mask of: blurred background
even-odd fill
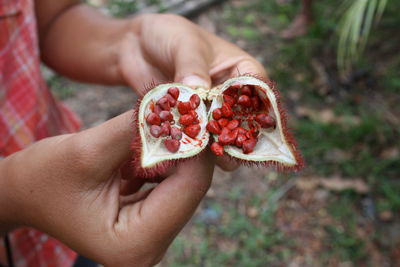
[[[307,0],[188,0],[89,0],[90,4],[99,7],[106,13],[121,17],[148,12],[171,12],[186,16],[208,30],[236,44],[262,62],[279,89],[289,113],[289,124],[297,138],[308,167],[298,174],[279,174],[271,170],[242,167],[230,174],[216,169],[212,186],[194,217],[174,242],[160,266],[246,266],[400,266],[400,20],[400,0],[320,0],[312,2],[312,9],[307,7]],[[82,117],[86,128],[98,124],[132,107],[136,98],[129,88],[113,88],[73,83],[44,69],[45,76],[57,96],[62,99]]]

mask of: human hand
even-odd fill
[[[132,112],[127,112],[98,126],[79,133],[59,136],[45,139],[0,161],[0,231],[19,226],[32,226],[57,238],[81,254],[107,266],[150,266],[156,264],[161,258],[174,238],[192,215],[210,185],[213,170],[212,155],[207,153],[195,160],[187,161],[152,190],[138,191],[145,181],[136,178],[129,168],[129,162],[132,155],[129,148],[132,137],[131,124]]]
[[[252,73],[266,78],[266,73],[262,65],[254,58],[236,46],[208,32],[182,17],[169,14],[148,14],[131,19],[133,32],[129,32],[122,38],[118,62],[121,73],[128,84],[132,86],[139,95],[145,95],[148,84],[174,81],[183,83],[192,86],[200,86],[204,88],[209,88],[239,74]]]
[[[239,74],[251,73],[263,77],[267,77],[264,68],[257,60],[236,46],[206,31],[182,17],[168,14],[149,14],[132,19],[132,28],[136,31],[126,33],[121,42],[121,47],[118,58],[120,72],[128,84],[140,95],[145,95],[148,85],[173,81],[182,83],[190,86],[208,88],[219,84],[226,80]],[[238,164],[232,161],[227,157],[217,157],[217,163],[222,169],[230,171],[237,168]]]

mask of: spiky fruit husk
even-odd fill
[[[304,163],[293,137],[287,129],[287,118],[282,105],[279,93],[272,82],[259,79],[250,75],[245,75],[227,80],[221,85],[208,91],[200,89],[196,91],[182,84],[166,84],[157,86],[138,102],[135,114],[135,139],[132,143],[132,147],[135,153],[133,164],[136,176],[150,178],[156,177],[185,160],[194,157],[203,151],[207,144],[218,142],[219,137],[217,133],[211,134],[213,138],[209,137],[206,127],[207,123],[215,118],[216,111],[223,110],[225,115],[229,115],[227,120],[231,121],[232,117],[224,101],[230,103],[230,107],[235,103],[234,94],[235,88],[245,87],[242,94],[246,96],[236,103],[244,108],[252,107],[257,111],[260,107],[268,111],[276,122],[276,127],[267,129],[254,129],[248,131],[251,122],[247,125],[247,140],[254,140],[245,144],[245,131],[242,126],[237,126],[237,122],[231,122],[229,127],[238,128],[234,134],[230,133],[228,138],[222,138],[224,145],[224,155],[228,155],[231,159],[245,165],[272,166],[279,170],[292,170],[296,171],[303,167]],[[201,98],[212,102],[209,110],[204,118],[204,113],[200,114],[202,142],[198,149],[193,148],[189,150],[181,149],[176,153],[171,153],[164,155],[157,154],[157,148],[152,160],[148,161],[148,142],[153,137],[146,135],[146,126],[145,113],[151,100],[155,103],[167,93],[169,88],[177,88],[181,90],[175,110],[179,110],[180,114],[187,114],[186,110],[182,113],[182,105],[184,101],[190,102],[190,96],[198,92]],[[248,90],[247,85],[256,89],[260,99],[267,99],[262,103],[258,103]],[[240,136],[239,142],[229,140],[233,136]],[[201,101],[200,106],[205,109],[204,101]],[[253,149],[253,141],[258,142]],[[177,123],[179,118],[174,117]],[[247,96],[251,97],[249,103]]]
[[[258,92],[263,92],[264,96],[268,98],[268,102],[262,104],[271,112],[276,120],[277,125],[275,129],[264,130],[264,141],[259,139],[253,153],[245,154],[238,147],[230,145],[225,147],[225,154],[229,155],[233,161],[248,166],[255,166],[273,167],[279,171],[297,171],[304,167],[304,161],[297,147],[297,144],[293,136],[288,129],[287,124],[287,116],[282,104],[280,95],[273,82],[264,80],[258,77],[250,75],[246,75],[233,78],[228,80],[218,87],[219,91],[213,93],[214,98],[209,111],[209,121],[213,118],[212,112],[222,106],[224,91],[229,91],[231,87],[241,87],[238,85],[248,85],[255,86]],[[214,134],[214,139],[218,141],[218,136]],[[233,93],[229,92],[230,96]],[[244,93],[246,96],[248,93]],[[264,154],[260,152],[265,152]]]
[[[151,178],[155,177],[164,173],[170,168],[187,159],[197,156],[207,146],[209,139],[209,134],[206,130],[207,118],[206,106],[202,100],[199,104],[193,107],[197,115],[194,123],[198,122],[201,129],[196,137],[191,137],[185,134],[184,128],[190,127],[194,125],[181,124],[179,119],[182,115],[178,112],[178,107],[171,107],[170,111],[173,115],[173,123],[172,127],[181,127],[183,137],[179,141],[181,144],[177,152],[171,152],[166,149],[164,140],[169,139],[174,139],[168,135],[156,138],[150,134],[150,128],[151,126],[146,118],[152,111],[158,100],[165,96],[170,88],[178,88],[180,91],[177,101],[182,102],[190,101],[191,96],[195,95],[196,91],[181,84],[176,83],[172,84],[163,84],[155,87],[141,99],[139,100],[135,109],[135,116],[134,121],[135,127],[135,138],[132,143],[132,148],[134,152],[133,168],[136,176],[140,177]]]

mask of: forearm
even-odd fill
[[[39,28],[40,33],[42,58],[46,64],[53,68],[58,72],[74,79],[86,82],[109,84],[124,84],[124,80],[118,67],[118,53],[120,49],[119,45],[122,38],[129,32],[138,33],[139,23],[133,23],[129,20],[117,19],[104,15],[94,8],[83,4],[77,4],[65,9],[49,23],[45,27]]]
[[[10,157],[0,160],[0,236],[11,230],[17,226],[17,220],[15,216],[17,211],[15,209],[14,202],[12,198],[13,192],[13,187],[11,182],[12,176],[11,178],[12,173],[10,170]]]

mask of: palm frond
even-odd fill
[[[370,34],[373,23],[379,21],[385,9],[388,0],[346,0],[344,4],[347,7],[339,23],[338,31],[339,35],[338,52],[337,58],[339,70],[343,73],[347,73],[350,69],[353,63],[357,61],[364,50]]]

